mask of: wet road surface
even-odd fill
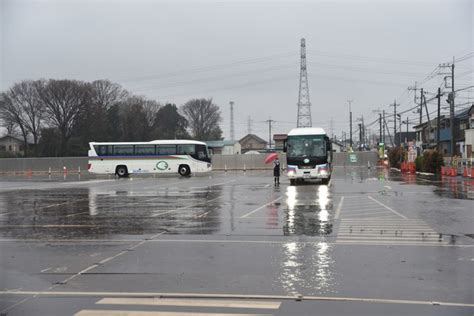
[[[271,172],[215,172],[210,175],[190,178],[171,178],[136,177],[128,179],[78,177],[54,178],[40,177],[26,178],[0,177],[0,312],[7,315],[116,315],[113,311],[129,311],[131,315],[196,315],[236,315],[472,315],[474,311],[473,287],[474,271],[474,224],[473,217],[474,180],[456,178],[442,179],[355,168],[338,168],[328,186],[315,182],[290,186],[284,176],[279,187],[273,186]]]

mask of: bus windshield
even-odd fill
[[[324,135],[304,135],[302,136],[289,136],[287,142],[288,149],[287,150],[287,157],[326,157],[326,143]]]

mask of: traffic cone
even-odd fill
[[[453,167],[452,169],[451,167],[451,174],[449,174],[453,177],[456,177],[457,175],[457,169]]]

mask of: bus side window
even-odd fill
[[[177,154],[182,155],[194,155],[195,153],[195,145],[191,145],[193,144],[189,145],[178,145],[178,149]]]
[[[107,146],[105,145],[98,145],[100,146],[95,146],[95,149],[98,156],[107,156]]]
[[[135,145],[135,155],[142,156],[148,156],[155,155],[155,145]]]
[[[160,155],[176,155],[176,146],[174,145],[160,145],[158,146],[157,147],[157,154]]]

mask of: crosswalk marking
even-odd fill
[[[392,208],[370,196],[351,197],[350,203],[345,203],[340,212],[341,218],[337,233],[336,243],[358,244],[420,244],[443,245],[448,244],[443,239],[441,235],[435,231],[423,221],[418,219],[409,219]]]
[[[103,298],[95,304],[133,305],[143,305],[166,306],[183,306],[206,307],[238,308],[259,309],[278,309],[281,304],[280,302],[266,301],[233,300],[219,300],[197,299],[173,299],[151,298]]]
[[[138,311],[116,310],[83,310],[75,314],[75,316],[270,316],[270,314],[254,314],[216,313],[211,313],[189,312],[177,312],[155,311]]]
[[[281,305],[280,301],[265,300],[237,299],[196,298],[190,299],[186,298],[134,297],[105,297],[96,302],[103,309],[85,309],[76,313],[75,316],[154,316],[230,316],[273,316],[273,314],[263,313],[265,314],[245,313],[226,313],[224,309],[245,309],[278,310]],[[211,312],[179,311],[182,307],[209,308],[217,309]],[[178,311],[169,311],[149,310],[153,307],[158,308],[162,306],[175,307]],[[125,306],[123,310],[118,310],[117,305]],[[137,306],[147,307],[148,310],[135,310],[142,309]],[[107,309],[107,306],[114,306],[115,309]]]

